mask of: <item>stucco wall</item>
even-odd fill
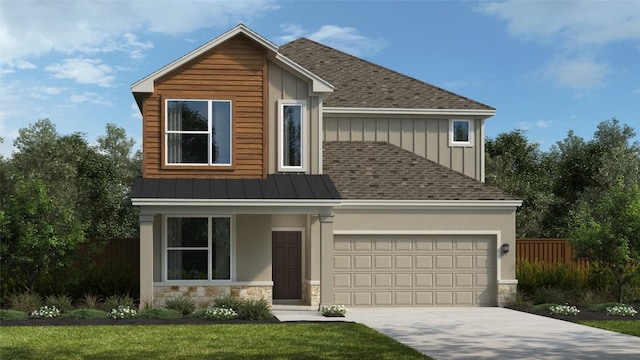
[[[271,281],[272,275],[272,269],[271,264],[272,260],[271,231],[271,215],[236,215],[236,254],[235,258],[236,266],[236,281]]]

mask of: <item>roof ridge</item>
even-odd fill
[[[489,108],[487,109],[495,110],[495,108],[480,102],[454,92],[432,84],[400,72],[359,57],[318,42],[305,37],[302,37],[279,46],[279,52],[284,47],[290,44],[300,41],[307,41],[320,46],[329,50],[334,51],[347,56],[358,61],[366,63],[373,66],[395,74],[405,78],[419,82],[425,85],[430,86],[439,90],[447,93],[464,99],[474,103]]]

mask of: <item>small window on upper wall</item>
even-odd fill
[[[307,138],[306,134],[307,130],[306,109],[306,101],[300,100],[279,100],[278,128],[278,170],[284,172],[305,172],[307,167],[305,156],[307,149]]]
[[[449,139],[449,146],[473,146],[473,129],[471,120],[450,120]]]

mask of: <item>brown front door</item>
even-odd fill
[[[272,258],[272,276],[274,284],[273,291],[273,299],[301,299],[301,232],[289,231],[272,232]]]

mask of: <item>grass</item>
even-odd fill
[[[636,321],[627,321],[605,320],[600,321],[581,321],[578,323],[585,325],[598,328],[616,332],[635,336],[640,337],[640,320]]]
[[[346,358],[369,359],[428,359],[420,353],[361,324],[347,323],[299,324],[213,325],[152,325],[142,326],[128,325],[106,326],[36,326],[0,327],[0,350],[3,359],[112,359],[164,359],[187,358],[246,359],[342,359]]]

